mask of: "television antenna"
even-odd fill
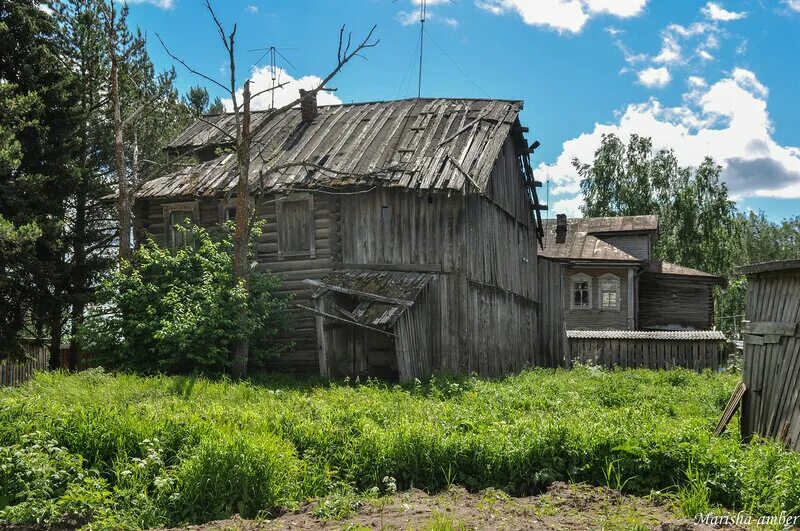
[[[271,47],[247,50],[250,52],[257,52],[262,51],[264,52],[260,58],[250,67],[251,70],[257,66],[265,57],[269,56],[269,66],[271,78],[271,89],[270,91],[271,99],[270,110],[275,108],[275,87],[280,84],[279,74],[278,76],[277,58],[279,57],[296,72],[297,68],[291,63],[291,61],[282,54],[279,50],[292,50],[296,48],[278,48],[274,46],[269,46]]]

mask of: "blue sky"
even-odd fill
[[[625,137],[634,132],[653,137],[656,146],[674,147],[682,164],[695,165],[707,154],[724,164],[724,176],[741,209],[763,209],[774,221],[800,213],[800,67],[800,0],[720,0],[716,2],[673,0],[428,0],[422,86],[422,96],[515,98],[525,100],[522,122],[530,128],[529,139],[539,139],[543,145],[535,154],[538,178],[549,181],[550,216],[557,212],[575,213],[580,203],[577,177],[569,162],[574,156],[589,161],[602,133],[614,132]],[[277,98],[288,98],[334,66],[339,27],[344,23],[357,39],[376,23],[380,45],[365,52],[369,60],[352,62],[331,85],[337,89],[326,101],[372,101],[416,96],[420,0],[216,0],[213,4],[226,27],[238,22],[239,85],[251,74],[257,86],[270,86],[268,62],[252,49],[276,46],[289,62],[278,58],[282,81],[296,80]],[[159,69],[174,64],[154,37],[157,32],[177,56],[223,82],[227,77],[225,54],[201,0],[131,0],[130,22],[146,31],[149,51]],[[204,83],[213,95],[226,95],[176,64],[180,89]]]

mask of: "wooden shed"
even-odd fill
[[[271,365],[276,370],[332,376],[381,376],[403,380],[438,372],[500,376],[530,365],[559,365],[564,338],[546,335],[563,333],[561,306],[550,308],[542,305],[560,295],[560,283],[539,281],[537,246],[543,235],[538,197],[530,163],[531,151],[519,120],[521,100],[414,99],[318,107],[311,116],[297,108],[277,117],[264,110],[253,114],[254,141],[249,179],[256,216],[265,223],[258,247],[256,270],[270,270],[284,279],[283,292],[292,295],[296,308],[295,349]],[[165,245],[182,245],[173,226],[186,218],[212,229],[231,217],[231,200],[238,178],[225,132],[233,126],[232,114],[205,116],[178,136],[168,148],[176,154],[193,154],[200,161],[144,184],[137,193],[134,207],[138,237],[148,233]]]
[[[737,273],[746,275],[748,279],[744,344],[743,379],[746,389],[742,399],[741,416],[741,432],[746,439],[756,435],[778,439],[790,447],[800,451],[800,328],[800,259],[756,264],[741,268]]]

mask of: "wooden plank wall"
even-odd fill
[[[650,250],[651,248],[650,236],[646,234],[632,234],[630,235],[597,235],[598,238],[608,243],[641,260],[650,260],[651,256]]]
[[[777,437],[796,450],[800,451],[800,355],[800,340],[797,330],[800,319],[800,270],[788,270],[754,275],[748,277],[746,312],[747,327],[744,339],[743,379],[747,389],[742,401],[741,428],[743,437],[748,438],[755,434],[765,437]]]
[[[593,339],[572,337],[568,339],[570,365],[575,362],[587,363],[587,362],[610,369],[614,367],[627,368],[666,369],[680,367],[699,371],[707,369],[718,370],[725,362],[726,351],[724,342],[717,340],[667,340],[645,339],[613,339],[603,338]]]
[[[625,330],[630,329],[628,322],[628,268],[594,268],[564,267],[564,281],[563,300],[566,328],[572,330]],[[620,282],[620,310],[602,310],[598,307],[600,303],[599,284],[599,277],[607,273],[611,273],[617,276]],[[585,274],[592,277],[591,287],[592,291],[592,308],[571,310],[571,303],[573,294],[571,288],[571,277],[577,274]]]
[[[0,386],[7,386],[18,385],[31,378],[36,371],[48,370],[49,350],[47,345],[26,341],[23,346],[28,361],[21,363],[0,363]]]
[[[567,348],[566,329],[563,308],[563,264],[559,262],[540,257],[537,264],[539,275],[538,299],[540,304],[538,316],[539,322],[539,356],[537,360],[543,367],[558,367],[565,366],[567,359]]]
[[[678,279],[659,274],[652,274],[642,273],[639,278],[639,328],[644,330],[651,329],[663,329],[669,326],[700,330],[708,330],[713,328],[713,291],[710,284],[699,279]]]

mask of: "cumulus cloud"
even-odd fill
[[[638,77],[639,83],[646,87],[655,88],[662,88],[669,84],[672,78],[669,70],[665,67],[653,68],[655,67],[649,67],[638,72]]]
[[[672,34],[667,33],[663,36],[662,45],[660,52],[657,56],[653,58],[653,63],[668,64],[680,62],[683,59],[681,54],[682,50],[680,45]]]
[[[571,196],[579,192],[579,178],[571,163],[573,157],[585,162],[591,161],[603,135],[613,133],[625,140],[633,133],[651,137],[655,148],[673,148],[681,165],[697,167],[705,156],[710,156],[723,166],[722,178],[728,183],[732,196],[736,199],[758,196],[767,197],[800,198],[800,147],[780,145],[774,138],[766,100],[768,90],[751,71],[739,68],[711,85],[697,76],[688,79],[689,91],[684,95],[683,106],[667,107],[655,98],[643,103],[628,105],[616,123],[595,124],[593,130],[563,143],[561,154],[553,165],[540,164],[536,171],[539,179],[548,179],[554,184],[551,193],[560,197]],[[567,197],[574,202],[576,197]]]
[[[245,9],[247,13],[254,14],[258,13],[259,9],[258,10],[258,6],[250,4],[251,5],[247,5]]]
[[[286,83],[285,85],[274,91],[275,106],[279,107],[290,103],[299,97],[299,89],[309,90],[317,87],[322,80],[319,76],[309,75],[295,79],[282,68],[275,68],[276,84]],[[251,79],[252,83],[250,88],[252,95],[272,87],[271,66],[265,66],[254,69]],[[255,97],[251,102],[251,108],[255,110],[271,108],[272,96],[271,92],[266,92]],[[319,92],[317,98],[319,105],[335,105],[343,102],[333,94],[326,92]],[[230,112],[234,107],[231,99],[227,98],[222,100],[226,110]],[[244,90],[240,88],[237,92],[237,102],[241,103]]]
[[[800,0],[786,0],[785,3],[789,9],[794,10],[792,11],[800,12]]]
[[[746,16],[746,12],[735,12],[726,10],[719,4],[712,2],[708,2],[702,10],[703,14],[709,19],[718,21],[725,22],[741,19]]]
[[[153,5],[162,9],[172,9],[174,6],[174,0],[128,0],[128,4],[144,4],[144,3]]]
[[[421,19],[421,13],[417,8],[416,10],[406,11],[401,11],[396,14],[396,19],[402,26],[409,26],[419,23]],[[429,21],[441,22],[451,27],[455,27],[459,26],[459,22],[457,19],[449,17],[441,17],[437,14],[431,11],[426,11],[426,22]]]
[[[639,15],[644,9],[649,0],[538,0],[534,2],[530,0],[475,0],[476,5],[487,12],[497,15],[510,12],[518,14],[526,24],[546,27],[562,33],[579,33],[591,17],[598,15],[605,14],[621,18],[627,18]]]
[[[583,204],[583,198],[579,194],[578,196],[563,198],[555,200],[548,207],[548,212],[559,214],[565,214],[569,217],[583,217],[580,208]]]

